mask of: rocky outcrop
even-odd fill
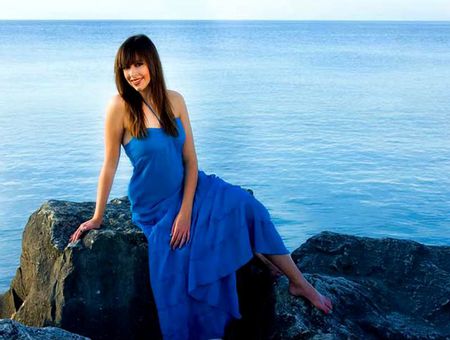
[[[88,340],[90,339],[61,329],[56,327],[32,327],[26,326],[16,321],[9,319],[0,319],[0,339],[27,340],[33,339],[34,340]]]
[[[272,339],[450,339],[450,247],[442,246],[427,246],[413,241],[389,238],[378,239],[323,232],[310,238],[299,248],[292,253],[292,257],[305,276],[318,290],[331,297],[334,309],[331,315],[325,317],[311,306],[300,299],[295,299],[286,292],[288,284],[284,278],[280,279],[276,293],[275,333]]]
[[[312,237],[291,254],[307,280],[333,301],[333,314],[325,315],[303,298],[290,296],[287,289],[288,283],[285,277],[276,279],[256,257],[237,272],[238,295],[243,319],[233,321],[227,330],[226,339],[450,339],[450,247],[427,246],[416,242],[389,238],[377,239],[324,232]],[[0,318],[9,318],[29,326],[42,327],[53,326],[94,339],[160,339],[158,319],[149,284],[147,241],[140,229],[131,224],[128,198],[110,200],[106,209],[102,229],[89,231],[78,243],[68,246],[68,239],[79,224],[91,217],[96,203],[79,203],[51,200],[46,202],[30,217],[23,233],[20,265],[8,291],[0,296]]]
[[[129,206],[126,200],[113,200],[109,203],[104,222],[104,228],[89,231],[81,240],[72,245],[68,245],[69,237],[80,224],[91,217],[96,203],[76,203],[51,200],[45,203],[30,217],[23,233],[20,265],[9,289],[0,299],[0,317],[13,319],[30,326],[57,326],[75,333],[99,339],[112,339],[115,335],[125,337],[126,333],[132,338],[144,332],[158,334],[158,321],[153,309],[151,292],[148,282],[147,246],[144,234],[131,224],[129,218]]]

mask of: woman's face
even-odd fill
[[[133,64],[129,65],[129,67],[123,69],[124,76],[127,81],[136,91],[140,92],[144,91],[150,82],[150,72],[148,67],[144,60],[137,59]]]

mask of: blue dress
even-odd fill
[[[177,137],[167,135],[162,128],[148,128],[149,135],[144,139],[133,138],[123,147],[133,166],[133,173],[128,186],[128,194],[131,205],[132,220],[135,225],[142,229],[148,241],[148,246],[150,281],[158,314],[160,326],[164,340],[200,340],[223,337],[226,325],[233,318],[241,319],[236,286],[236,270],[252,259],[254,251],[265,254],[289,254],[265,207],[246,190],[239,186],[228,183],[215,175],[198,170],[198,181],[193,203],[189,242],[180,248],[172,250],[170,246],[171,232],[173,222],[181,206],[184,186],[184,168],[182,156],[183,145],[186,137],[180,118],[176,118],[179,133]]]

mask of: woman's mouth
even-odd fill
[[[140,81],[141,83],[142,78],[137,79],[131,80],[131,83],[134,85],[139,85]]]

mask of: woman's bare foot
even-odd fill
[[[306,280],[292,258],[291,254],[265,254],[270,262],[274,265],[274,267],[279,269],[289,278],[289,293],[295,296],[302,296],[309,300],[313,305],[327,314],[332,311],[332,304],[330,299],[321,294]]]
[[[333,308],[331,300],[320,293],[308,282],[305,279],[304,282],[301,284],[290,281],[289,286],[289,290],[288,288],[290,294],[296,296],[302,296],[309,300],[315,307],[327,314],[331,313]]]

